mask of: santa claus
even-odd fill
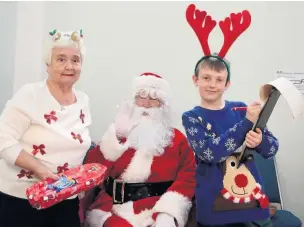
[[[169,98],[170,92],[170,86],[164,79],[153,73],[145,73],[135,78],[133,92],[131,101],[126,101],[119,107],[115,122],[109,127],[98,146],[89,152],[86,162],[100,162],[108,167],[107,179],[102,186],[98,196],[90,207],[86,215],[86,225],[96,227],[146,227],[150,226],[161,227],[185,227],[192,203],[195,187],[195,162],[194,155],[188,144],[186,137],[178,130],[172,127],[171,121],[172,117]]]

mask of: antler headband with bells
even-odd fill
[[[204,55],[196,64],[195,69],[196,69],[199,63],[208,58],[212,57],[218,59],[223,62],[227,69],[228,74],[227,83],[230,79],[230,71],[228,63],[224,59],[229,49],[237,38],[250,26],[251,20],[251,16],[249,11],[245,10],[240,13],[235,14],[231,12],[230,17],[226,17],[225,20],[218,22],[224,36],[224,43],[220,51],[217,55],[212,55],[209,48],[208,39],[209,35],[216,25],[216,21],[212,20],[211,16],[207,15],[207,12],[198,10],[194,4],[190,4],[186,11],[186,17],[187,21],[194,31],[200,42]],[[232,24],[232,29],[230,28]]]

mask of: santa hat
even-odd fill
[[[78,31],[70,31],[66,32],[55,29],[51,32],[49,32],[49,34],[52,38],[46,43],[45,55],[44,56],[44,60],[48,65],[51,61],[52,53],[52,49],[56,47],[74,47],[79,49],[80,51],[81,56],[82,60],[83,60],[85,52],[85,49],[83,45],[83,34],[82,29]]]
[[[134,97],[141,92],[145,91],[149,93],[152,98],[157,98],[168,104],[168,100],[170,96],[171,91],[170,90],[170,86],[168,82],[160,76],[154,73],[149,72],[145,72],[135,78],[133,84],[133,95]]]

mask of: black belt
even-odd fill
[[[116,204],[121,204],[130,201],[135,201],[149,197],[154,196],[159,196],[165,193],[170,186],[172,185],[173,181],[146,183],[127,183],[119,179],[114,179],[110,177],[105,181],[105,187],[106,191],[113,199],[113,203]]]

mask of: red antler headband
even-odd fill
[[[228,79],[230,76],[229,67],[227,63],[223,59],[234,42],[249,26],[251,22],[251,16],[249,11],[245,10],[240,13],[235,14],[231,12],[230,17],[226,17],[225,20],[218,22],[224,36],[224,43],[218,55],[211,55],[208,40],[209,35],[216,25],[216,21],[212,20],[211,16],[207,15],[207,12],[198,10],[194,4],[190,4],[186,11],[186,17],[187,21],[194,31],[200,42],[203,52],[205,56],[200,59],[195,68],[196,69],[198,64],[203,60],[210,57],[214,57],[222,61],[226,65],[228,72]],[[232,24],[232,29],[230,28]]]

